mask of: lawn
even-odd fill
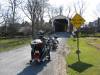
[[[81,50],[80,56],[80,60],[81,60],[79,63],[76,52],[77,48],[76,42],[78,42],[72,39],[74,38],[69,38],[68,43],[69,46],[71,51],[68,56],[67,55],[66,61],[68,65],[68,72],[67,70],[68,74],[69,75],[100,75],[100,49],[97,48],[92,45],[89,45],[90,41],[93,41],[91,39],[84,38],[80,38],[80,52]],[[95,42],[95,41],[93,42],[97,43],[99,42]],[[99,37],[98,40],[100,40]]]
[[[19,47],[20,46],[24,45],[28,43],[30,43],[30,38],[18,38],[20,39],[16,38],[18,39],[0,39],[0,52],[9,50],[15,48]]]

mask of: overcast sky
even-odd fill
[[[85,12],[84,10],[83,16],[86,20],[87,22],[92,21],[96,19],[98,19],[96,18],[100,16],[100,0],[83,0],[83,1],[85,5]],[[66,15],[67,11],[65,10],[69,7],[73,7],[73,3],[77,3],[78,1],[82,1],[80,0],[49,0],[49,2],[51,5],[59,7],[59,6],[63,6],[65,8],[64,15]],[[73,10],[74,9],[70,10],[73,11]]]
[[[85,10],[83,14],[84,15],[82,15],[87,22],[92,21],[96,19],[98,18],[96,17],[100,17],[100,0],[83,0],[85,4],[84,8],[85,6]],[[49,3],[53,6],[58,7],[63,6],[64,10],[64,13],[63,13],[66,17],[67,15],[67,8],[70,7],[71,7],[71,11],[75,10],[73,8],[73,3],[77,3],[78,1],[82,1],[80,0],[49,0]],[[6,5],[7,1],[8,0],[0,0],[0,3],[4,5]],[[71,13],[70,15],[72,15]]]

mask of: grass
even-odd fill
[[[17,39],[19,38],[15,39],[0,39],[0,52],[7,51],[20,46],[25,45],[25,44],[30,43],[30,38],[23,38]]]
[[[88,44],[89,42],[88,43],[89,40],[85,38],[80,38],[80,52],[81,50],[80,56],[80,60],[81,60],[79,63],[76,52],[77,48],[76,43],[78,41],[73,40],[73,38],[69,38],[68,43],[68,44],[70,47],[71,51],[69,55],[67,56],[66,61],[68,65],[68,75],[100,75],[100,51],[95,47]]]
[[[94,37],[100,37],[100,33],[96,33],[92,34],[94,33],[90,34],[85,34],[87,33],[83,34],[80,33],[80,37],[81,36],[87,37],[85,36]]]

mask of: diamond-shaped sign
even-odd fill
[[[84,24],[85,21],[84,18],[83,18],[78,14],[77,14],[71,19],[71,23],[73,24],[73,27],[74,25],[77,29],[80,28],[81,25]]]

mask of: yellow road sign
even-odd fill
[[[72,25],[76,27],[77,29],[80,28],[81,25],[84,24],[85,21],[84,18],[80,16],[80,15],[76,13],[76,14],[71,20]]]

